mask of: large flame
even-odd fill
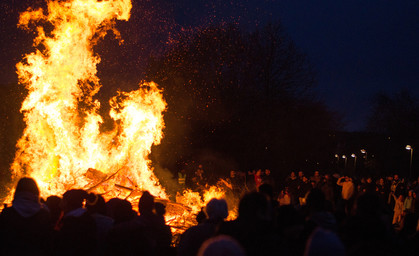
[[[109,115],[114,121],[114,130],[107,132],[101,132],[100,127],[104,120],[99,114],[100,102],[93,98],[101,86],[99,79],[96,75],[100,57],[93,53],[93,46],[111,30],[119,39],[119,32],[114,28],[115,20],[128,20],[130,16],[131,4],[130,0],[70,0],[66,1],[48,1],[48,11],[29,9],[20,15],[19,26],[28,30],[36,22],[37,36],[34,41],[36,51],[26,55],[23,61],[16,65],[20,83],[26,86],[28,94],[21,107],[26,125],[23,135],[17,144],[17,151],[12,168],[15,179],[25,175],[30,175],[36,179],[44,196],[55,194],[59,195],[71,188],[93,188],[102,193],[110,193],[114,196],[127,191],[107,184],[108,179],[122,187],[133,188],[150,191],[153,195],[163,198],[167,196],[150,167],[148,157],[152,145],[160,143],[164,126],[162,112],[167,108],[161,92],[155,83],[141,84],[138,90],[130,92],[120,92],[110,100],[111,109]],[[51,25],[53,29],[49,32]]]
[[[101,87],[96,68],[100,61],[99,56],[93,53],[93,46],[111,30],[122,43],[118,31],[114,28],[115,20],[128,20],[130,16],[131,4],[130,0],[79,0],[55,1],[49,0],[47,11],[30,9],[20,15],[19,26],[28,30],[36,23],[37,36],[34,41],[36,51],[26,55],[23,61],[16,65],[20,83],[26,86],[28,94],[21,107],[26,125],[23,135],[18,142],[16,154],[12,169],[15,180],[23,176],[31,176],[37,180],[42,196],[59,195],[72,188],[81,188],[103,194],[107,197],[131,197],[136,191],[147,190],[152,194],[162,199],[169,198],[151,169],[148,158],[152,145],[160,143],[164,126],[163,115],[166,105],[161,92],[155,83],[142,83],[138,90],[130,92],[119,92],[109,102],[111,109],[109,115],[114,121],[114,129],[107,132],[100,131],[103,119],[99,114],[100,102],[94,97]],[[208,188],[202,194],[189,190],[179,192],[176,202],[169,205],[168,214],[168,224],[182,229],[193,224],[193,216],[212,198],[225,198],[225,189],[213,186]],[[234,205],[229,217],[236,216]]]

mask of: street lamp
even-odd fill
[[[360,152],[363,154],[365,154],[364,159],[367,160],[367,151],[365,149],[361,149]]]
[[[336,159],[336,165],[338,168],[339,162],[339,156],[340,155],[336,154],[334,156]]]
[[[413,177],[411,176],[412,172],[412,163],[413,151],[413,147],[410,145],[406,145],[405,149],[410,151],[410,163],[409,174],[409,178]]]
[[[351,157],[355,158],[354,159],[354,169],[356,169],[356,163],[357,157],[354,153],[350,155],[352,156]]]
[[[345,159],[344,166],[345,170],[346,168],[347,163],[347,159],[346,155],[342,155],[342,158]]]

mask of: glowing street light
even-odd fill
[[[410,163],[409,174],[409,178],[411,178],[412,170],[412,163],[413,151],[413,147],[410,145],[406,145],[405,149],[410,151]]]
[[[366,161],[367,159],[367,151],[365,149],[361,149],[360,151],[363,155],[364,154],[366,155],[363,157]]]
[[[347,159],[346,155],[342,155],[342,158],[346,160],[345,161],[344,164],[345,162],[344,166],[346,170],[347,161]]]
[[[336,164],[338,167],[339,163],[339,156],[340,155],[336,154],[334,156],[336,159]]]
[[[351,157],[355,158],[354,159],[354,169],[356,169],[356,163],[357,157],[354,153],[350,155],[352,156]]]

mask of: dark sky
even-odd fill
[[[122,48],[115,43],[111,44],[113,54],[125,56],[128,61],[121,68],[130,73],[142,64],[133,65],[131,61],[145,58],[149,52],[164,46],[170,33],[183,27],[202,25],[221,20],[240,22],[243,26],[251,29],[269,20],[280,20],[288,33],[302,51],[306,53],[316,69],[319,83],[316,91],[318,95],[330,108],[343,116],[346,130],[353,131],[362,129],[371,106],[371,97],[378,92],[392,93],[406,87],[419,97],[419,2],[415,0],[401,0],[397,1],[383,0],[348,0],[344,1],[328,0],[321,1],[309,0],[233,0],[229,1],[213,0],[150,0],[144,1],[135,0],[132,19],[122,29],[121,34],[127,42]],[[40,7],[41,0],[1,0],[0,5],[0,47],[0,85],[16,82],[14,66],[30,48],[33,36],[17,29],[16,25],[19,12],[30,6]],[[110,58],[107,63],[105,57],[101,65],[114,65],[115,58]]]
[[[279,1],[278,14],[290,35],[303,50],[307,53],[317,69],[319,82],[318,91],[320,95],[331,109],[337,110],[343,114],[347,130],[358,130],[363,128],[365,118],[371,106],[370,101],[372,96],[380,91],[391,93],[397,92],[401,88],[406,88],[419,97],[419,2],[415,0],[404,0],[396,1],[382,0],[320,1],[298,0]]]

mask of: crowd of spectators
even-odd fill
[[[45,202],[41,202],[40,192],[36,183],[32,178],[21,178],[17,184],[12,205],[4,208],[0,215],[0,255],[136,255],[174,255],[175,248],[171,246],[172,238],[170,227],[166,225],[164,217],[165,211],[165,205],[154,201],[154,197],[146,190],[142,195],[138,204],[138,212],[134,211],[132,205],[129,201],[117,198],[113,198],[106,202],[102,196],[87,192],[81,189],[71,189],[64,193],[62,197],[54,196],[48,197]]]
[[[270,170],[238,174],[233,172],[224,180],[227,187],[241,196],[238,208],[238,218],[226,222],[229,206],[224,199],[212,199],[197,217],[198,224],[189,228],[177,239],[173,239],[170,226],[165,223],[165,205],[155,201],[153,196],[145,190],[138,203],[138,212],[134,210],[129,201],[116,198],[106,201],[102,196],[79,189],[69,190],[60,197],[52,195],[42,202],[37,184],[32,178],[22,178],[17,184],[12,205],[4,208],[0,215],[0,255],[7,255],[206,255],[411,255],[416,255],[419,250],[418,215],[419,200],[415,199],[419,188],[419,180],[409,182],[396,176],[373,179],[369,177],[358,179],[352,177],[314,173],[309,179],[301,172],[292,172],[283,182],[270,178]],[[247,180],[249,176],[254,179],[254,183]]]

